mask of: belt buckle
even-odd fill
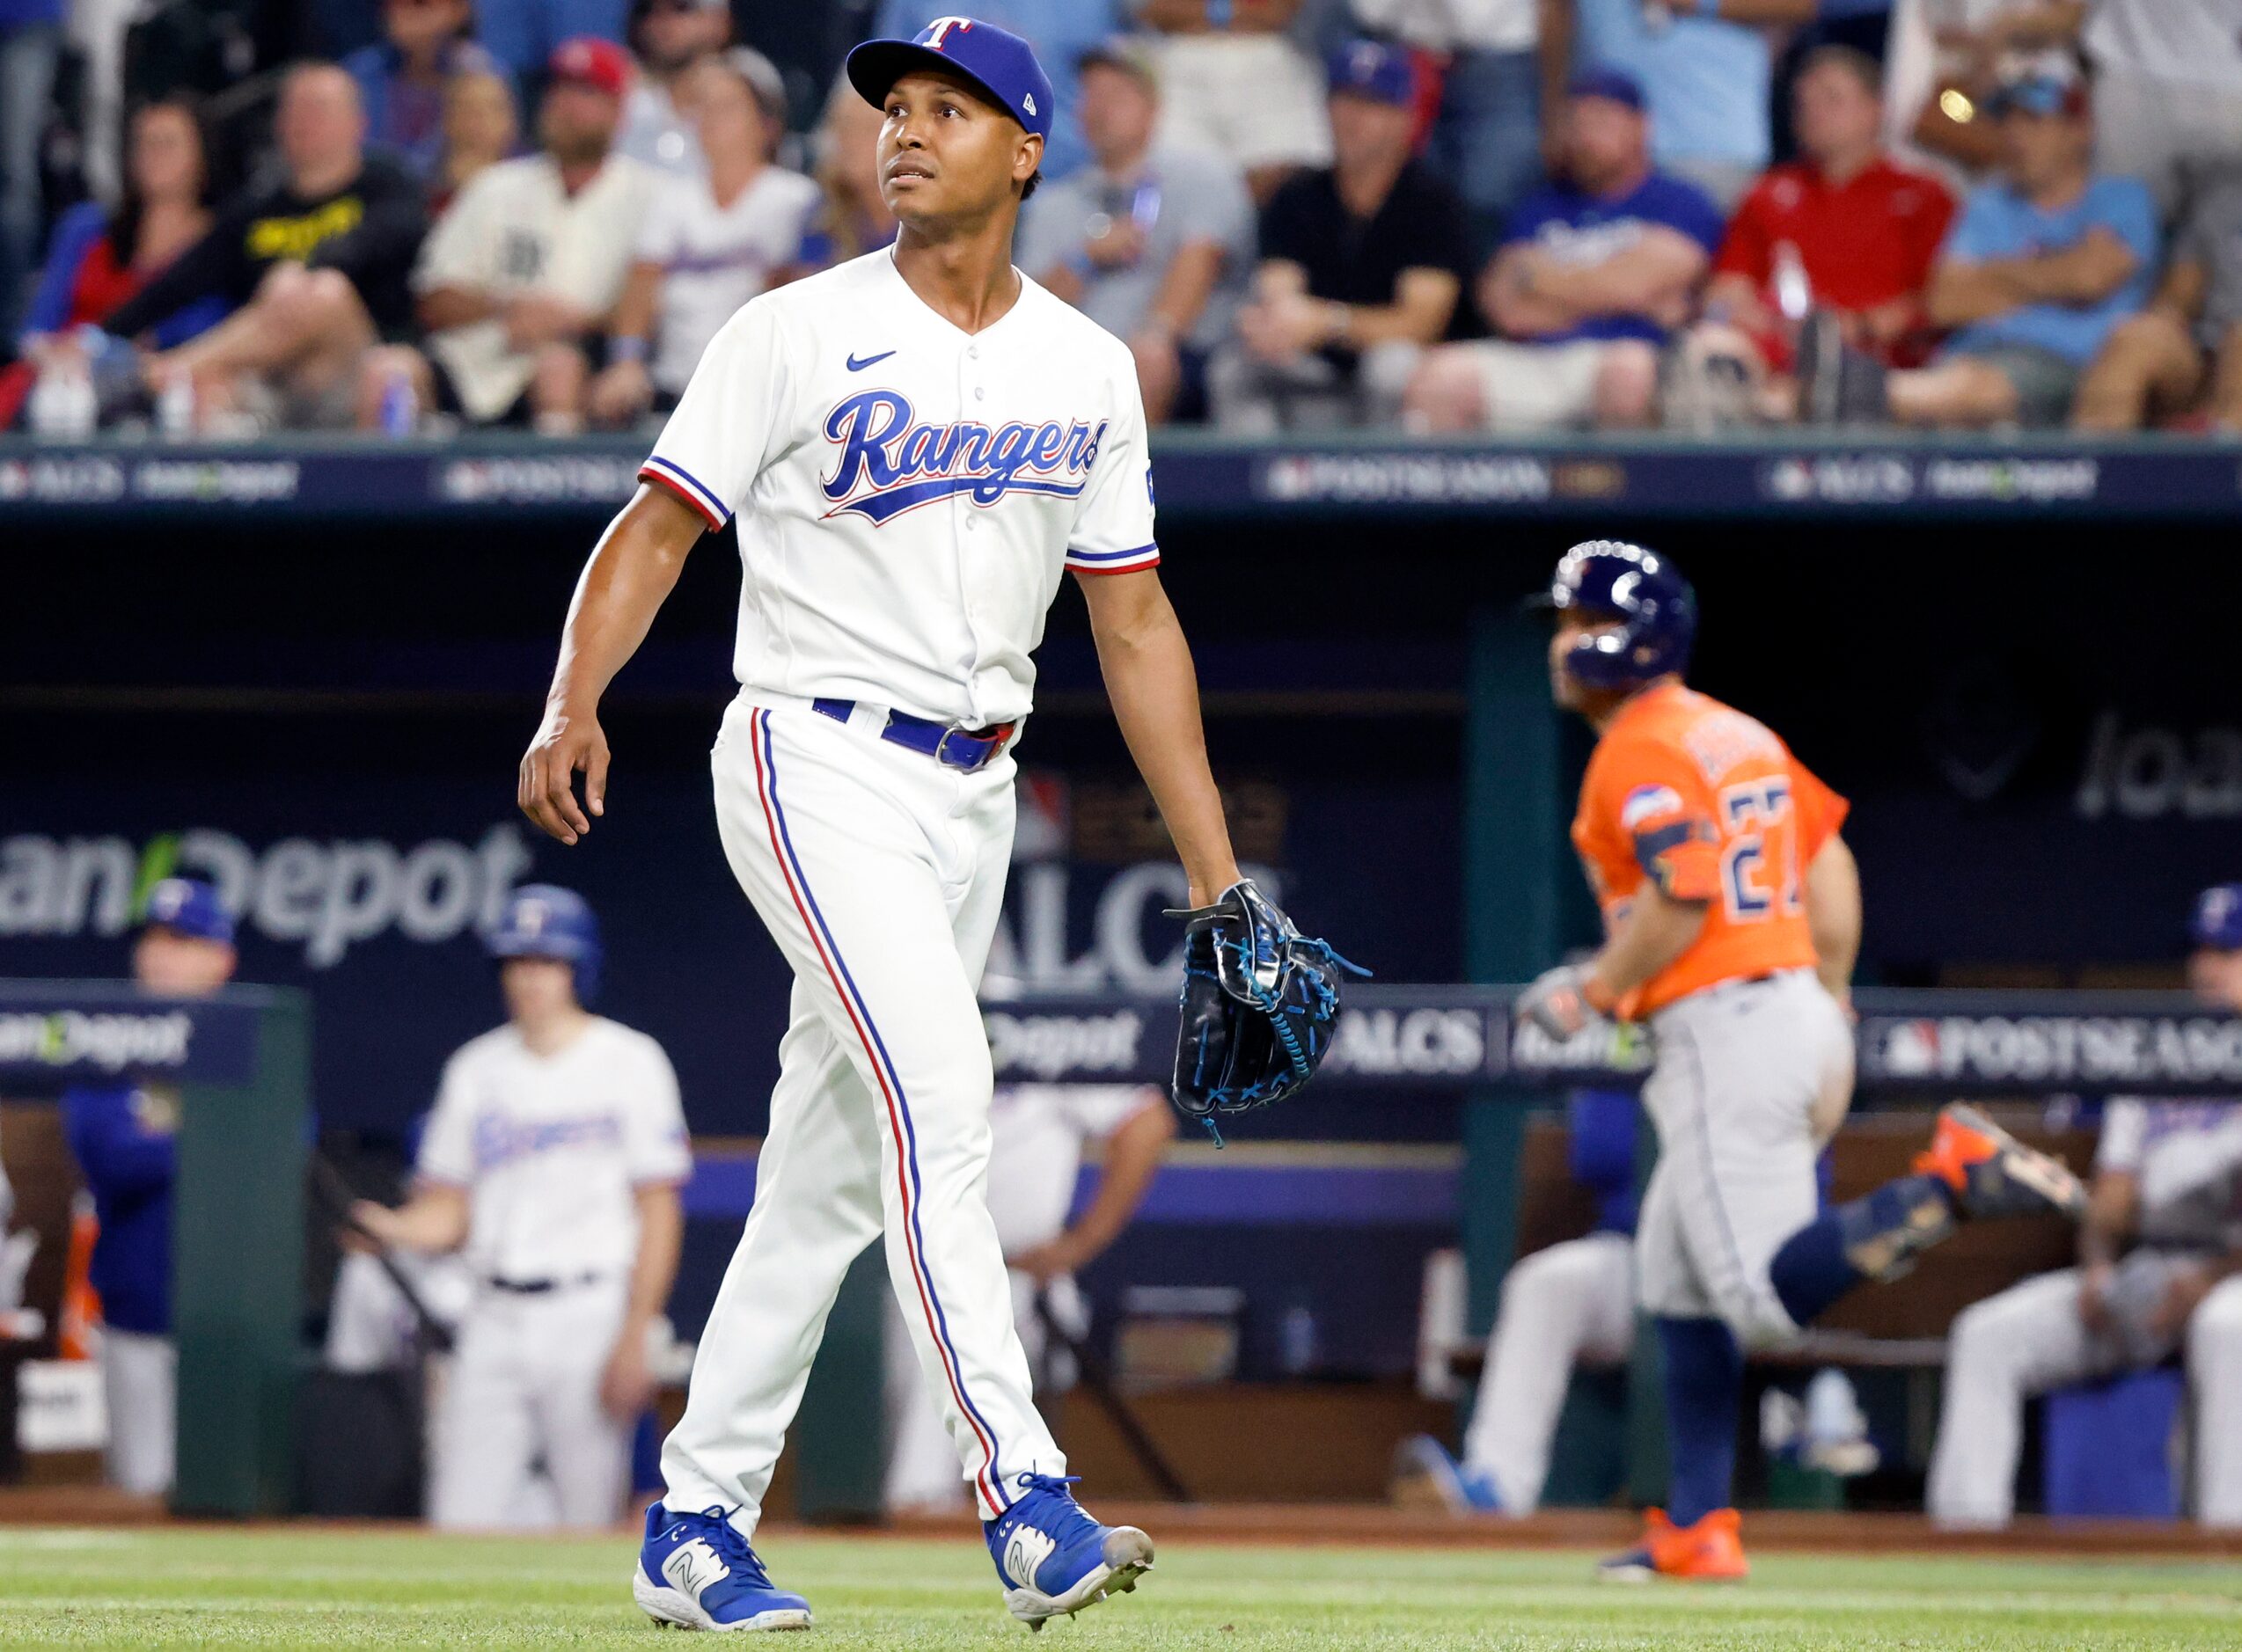
[[[968,772],[977,771],[989,762],[1000,742],[989,740],[956,727],[945,727],[932,753],[936,763]],[[969,761],[960,761],[947,756],[949,742],[954,736],[964,741],[983,740],[982,749]]]

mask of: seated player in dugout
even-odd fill
[[[1588,961],[1549,970],[1520,998],[1518,1014],[1555,1038],[1572,1037],[1599,1016],[1650,1024],[1657,1057],[1642,1094],[1661,1150],[1644,1198],[1637,1240],[1638,1302],[1652,1318],[1662,1351],[1671,1466],[1668,1509],[1649,1510],[1644,1541],[1601,1568],[1613,1580],[1742,1578],[1748,1570],[1731,1499],[1744,1350],[1784,1343],[1859,1283],[1894,1279],[1965,1220],[2084,1210],[2084,1188],[2065,1166],[2019,1144],[1972,1107],[1947,1107],[1913,1172],[1848,1203],[1817,1212],[1816,1159],[1847,1113],[1854,1073],[1849,985],[1862,927],[1858,870],[1838,830],[1848,806],[1762,723],[1684,684],[1697,618],[1695,592],[1665,556],[1604,539],[1575,545],[1560,562],[1545,601],[1557,615],[1549,662],[1556,702],[1587,720],[1599,738],[1585,777],[1572,835],[1605,918],[1606,943]]]

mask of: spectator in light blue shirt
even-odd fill
[[[1656,166],[1700,185],[1724,209],[1733,206],[1769,163],[1771,49],[1766,28],[1809,23],[1816,16],[1816,0],[1571,0],[1576,15],[1576,62],[1625,71],[1643,85],[1653,137],[1652,157]]]
[[[2068,420],[2079,376],[2118,324],[2143,307],[2152,289],[2159,260],[2157,215],[2150,194],[2137,179],[2093,175],[2090,163],[2093,136],[2084,87],[2073,75],[2041,69],[2003,87],[1990,102],[2002,155],[2002,177],[1973,192],[1941,254],[1926,299],[1932,322],[1955,330],[1938,356],[1924,369],[1893,375],[1887,388],[1894,418],[1911,425],[1972,428],[2013,423],[2047,428]]]
[[[1031,44],[1051,84],[1057,108],[1041,165],[1044,179],[1054,180],[1066,177],[1092,159],[1079,121],[1078,61],[1119,31],[1124,22],[1115,0],[978,0],[973,5],[947,8],[930,0],[884,0],[878,11],[876,36],[908,40],[946,10],[954,10],[1017,33]]]

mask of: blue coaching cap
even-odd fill
[[[867,101],[879,107],[898,80],[912,70],[943,67],[967,79],[1012,115],[1027,132],[1047,138],[1051,133],[1054,99],[1050,82],[1027,40],[995,25],[961,16],[945,16],[934,19],[911,40],[881,39],[861,43],[849,53],[845,64],[850,82]]]
[[[2197,900],[2189,927],[2190,937],[2198,946],[2224,950],[2242,950],[2242,883],[2225,883],[2205,889]]]
[[[187,937],[231,945],[237,934],[234,920],[223,903],[215,887],[205,881],[174,876],[157,882],[148,893],[143,918],[144,926],[159,927]]]
[[[1567,84],[1567,97],[1597,99],[1617,103],[1641,113],[1646,107],[1645,95],[1639,80],[1622,69],[1608,66],[1595,66],[1575,74]]]
[[[549,884],[527,884],[511,891],[495,923],[484,936],[487,950],[495,960],[527,957],[561,961],[574,966],[577,999],[587,1005],[597,997],[603,952],[597,920],[588,903],[574,891]]]
[[[1327,66],[1330,91],[1334,95],[1346,94],[1395,106],[1408,106],[1415,100],[1416,74],[1407,52],[1399,48],[1372,40],[1359,39],[1348,42],[1331,55]]]

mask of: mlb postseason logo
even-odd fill
[[[2031,1093],[2118,1086],[2154,1094],[2242,1093],[2242,1019],[2215,1015],[2036,1013],[2021,1008],[2014,1012],[1915,1016],[1864,1016],[1859,1031],[1862,1082],[1895,1087],[1969,1087]]]

